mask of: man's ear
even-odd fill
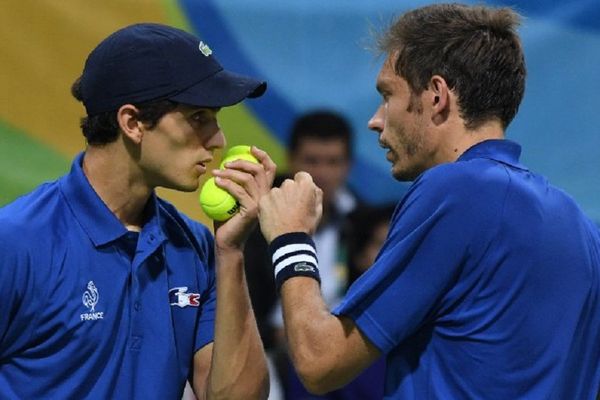
[[[439,75],[433,75],[431,78],[429,83],[430,101],[432,112],[432,119],[437,124],[444,122],[447,119],[450,108],[450,91],[444,78]]]
[[[117,112],[117,121],[120,128],[124,135],[130,139],[134,143],[138,144],[141,142],[143,134],[143,124],[138,118],[138,109],[134,105],[130,104],[126,104],[121,106]]]

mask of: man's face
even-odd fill
[[[225,139],[216,119],[218,109],[200,108],[181,105],[174,110],[164,115],[153,129],[145,129],[141,145],[139,163],[147,183],[152,187],[159,186],[184,191],[193,191],[197,189],[199,182],[199,177],[205,173],[208,165],[212,160],[214,150],[225,146]]]
[[[421,173],[432,166],[432,149],[433,145],[427,137],[427,119],[423,111],[422,98],[412,94],[407,81],[396,74],[393,67],[392,58],[388,56],[377,78],[377,89],[382,97],[382,102],[369,122],[369,129],[376,131],[379,135],[379,144],[387,150],[386,157],[392,164],[391,174],[397,179],[403,181],[413,180]]]
[[[304,137],[300,141],[296,150],[289,155],[289,164],[291,172],[306,171],[312,176],[314,181],[323,191],[324,202],[329,203],[332,199],[336,191],[345,184],[350,167],[350,163],[347,152],[347,143],[342,139],[324,139],[309,137]]]

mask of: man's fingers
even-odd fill
[[[255,146],[251,146],[251,153],[259,162],[263,167],[265,171],[266,175],[269,180],[269,187],[271,186],[276,172],[277,167],[275,163],[266,152],[262,150]]]
[[[286,179],[281,183],[280,188],[284,190],[288,187],[291,187],[295,185],[296,183],[297,182],[293,180],[288,178],[289,179]]]
[[[317,219],[319,222],[321,218],[323,213],[323,190],[318,187],[316,187],[317,204],[316,211]]]
[[[318,187],[316,187],[317,203],[322,204],[323,198],[323,190]]]
[[[255,157],[258,162],[253,162],[242,159],[235,159],[228,162],[225,169],[219,170],[213,173],[218,176],[232,180],[239,184],[248,188],[249,192],[252,196],[261,195],[267,192],[271,188],[276,172],[276,165],[266,152],[253,146],[250,153]],[[254,184],[247,186],[249,177],[239,174],[244,173],[252,176],[255,181],[255,185],[258,190],[254,190]]]
[[[313,182],[312,176],[308,173],[304,171],[300,171],[296,173],[294,177],[294,181],[299,182]]]
[[[221,177],[217,177],[215,181],[216,186],[225,190],[237,199],[241,204],[247,204],[247,199],[251,198],[251,196],[246,188],[239,183],[233,180]]]

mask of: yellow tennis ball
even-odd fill
[[[199,200],[201,207],[207,216],[212,219],[218,221],[225,221],[234,215],[239,210],[239,203],[234,197],[225,190],[217,186],[216,187],[215,178],[211,177],[206,181],[201,190],[199,196]]]
[[[216,186],[215,180],[211,177],[206,182],[201,189],[199,197],[199,201],[203,210],[211,219],[219,221],[225,221],[234,215],[239,209],[239,202],[230,194],[227,191]],[[220,169],[223,169],[226,163],[234,160],[241,159],[256,163],[259,161],[251,154],[251,147],[246,145],[238,145],[230,148],[226,153],[223,160],[220,165]]]
[[[236,145],[228,149],[224,156],[224,158],[225,158],[238,154],[251,154],[251,146],[245,145]]]
[[[241,159],[253,162],[258,164],[258,160],[251,154],[251,146],[245,145],[237,145],[228,149],[224,156],[219,168],[223,169],[226,163],[234,160]]]
[[[224,169],[225,168],[225,164],[232,161],[240,159],[249,161],[254,163],[258,163],[258,160],[251,154],[245,154],[241,153],[243,154],[237,154],[229,155],[228,153],[221,163],[219,169]]]

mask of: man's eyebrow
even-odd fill
[[[185,105],[184,108],[187,112],[192,113],[211,111],[216,113],[220,111],[221,107],[211,107],[193,106],[189,106]]]
[[[388,86],[384,80],[382,80],[378,79],[376,83],[376,90],[381,94],[386,90],[387,86]]]

